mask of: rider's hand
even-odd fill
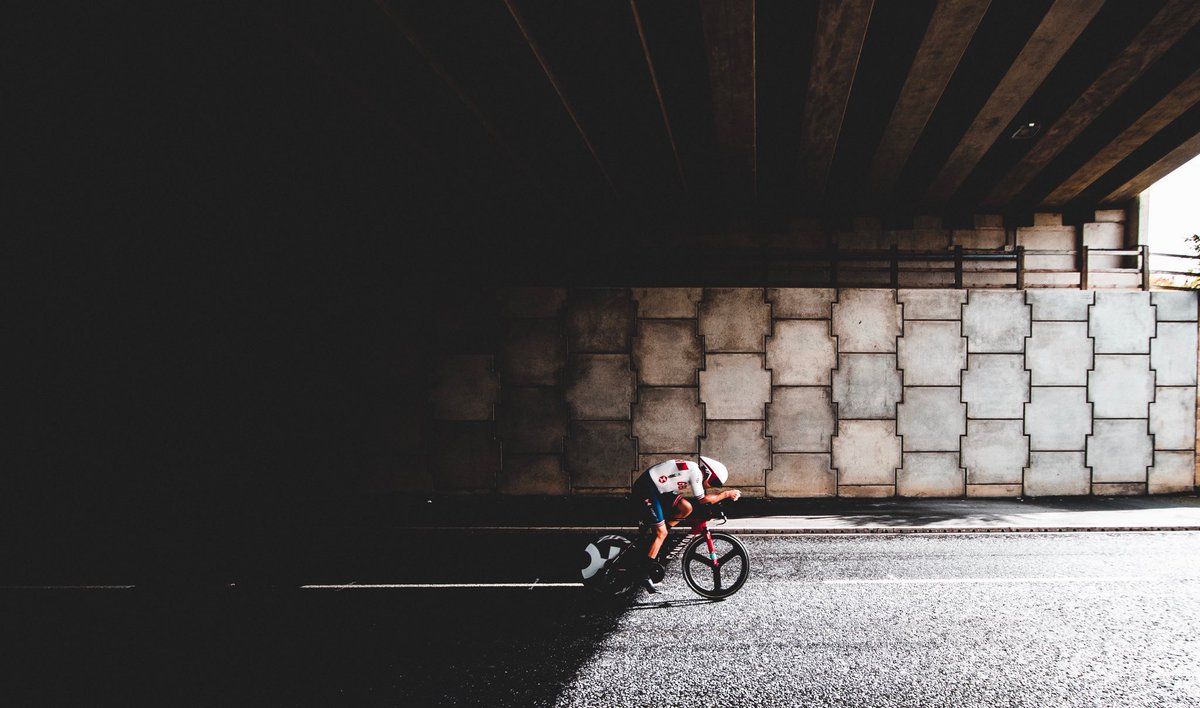
[[[739,500],[742,494],[740,490],[734,489],[727,492],[729,498],[735,501]]]

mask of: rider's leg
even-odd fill
[[[693,508],[691,503],[686,499],[678,496],[672,508],[672,518],[668,521],[668,525],[672,527],[676,526],[679,522],[687,517],[691,514]]]
[[[658,553],[668,536],[668,528],[665,522],[660,521],[655,527],[655,537],[651,542],[648,551],[648,559],[655,559]]]

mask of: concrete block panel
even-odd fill
[[[531,287],[520,288],[505,288],[497,291],[497,299],[501,313],[509,317],[522,318],[556,318],[566,301],[566,290],[561,288]]]
[[[1082,387],[1031,387],[1031,402],[1025,405],[1025,428],[1030,438],[1030,449],[1036,451],[1078,451],[1082,454],[1086,447],[1086,437],[1091,433],[1092,419],[1092,404],[1087,401],[1087,389]]]
[[[967,295],[965,290],[924,290],[902,289],[897,291],[897,298],[903,307],[902,311],[904,320],[960,320],[962,315],[962,306],[966,303]]]
[[[1084,223],[1082,236],[1084,245],[1090,248],[1111,249],[1124,249],[1124,225],[1118,222],[1103,221],[1099,222]]]
[[[505,453],[562,453],[563,438],[566,434],[567,414],[560,392],[553,388],[512,386],[503,388],[500,404],[497,409],[497,426],[498,436],[503,442]]]
[[[968,358],[968,367],[962,376],[962,399],[966,403],[968,416],[972,418],[1019,419],[1024,416],[1024,404],[1030,400],[1030,373],[1026,370],[1024,356],[1013,354],[971,354]]]
[[[1195,451],[1155,452],[1155,465],[1150,469],[1148,479],[1148,493],[1153,494],[1180,493],[1192,492],[1195,486],[1200,486],[1200,480],[1196,476],[1196,466]]]
[[[832,322],[834,335],[837,339],[839,352],[870,353],[896,352],[896,340],[902,333],[901,305],[895,301],[895,291],[878,289],[844,289],[839,292],[839,299],[833,306]]]
[[[633,360],[641,384],[660,386],[692,386],[697,384],[696,373],[702,363],[701,341],[699,337],[695,320],[643,320],[639,322],[638,332],[633,341]]]
[[[1093,483],[1118,483],[1145,482],[1147,478],[1147,468],[1153,463],[1153,444],[1146,420],[1095,420],[1092,433],[1087,439],[1086,464],[1093,469]]]
[[[1096,210],[1093,217],[1095,222],[1101,222],[1124,223],[1126,220],[1126,214],[1124,209],[1112,209],[1110,210]]]
[[[836,290],[831,288],[768,288],[767,297],[773,307],[773,314],[776,319],[792,318],[797,319],[830,319],[832,312],[832,304],[836,298]]]
[[[1090,307],[1094,301],[1095,291],[1073,290],[1043,290],[1025,290],[1026,298],[1032,309],[1032,317],[1034,321],[1087,321]]]
[[[571,423],[564,448],[564,465],[574,488],[609,488],[628,489],[631,475],[637,468],[637,457],[629,423],[616,421],[577,421]]]
[[[1187,291],[1173,292],[1165,291],[1151,292],[1151,301],[1155,308],[1157,320],[1161,322],[1172,321],[1185,321],[1196,322],[1198,311],[1197,303],[1200,296],[1197,292]]]
[[[697,398],[697,388],[643,388],[638,391],[639,399],[633,409],[633,435],[638,439],[639,453],[686,453],[697,449],[697,439],[703,434],[703,409]]]
[[[1197,327],[1195,323],[1185,322],[1160,322],[1157,326],[1157,335],[1151,340],[1151,366],[1155,371],[1156,383],[1161,386],[1191,386],[1197,384]]]
[[[1095,339],[1095,353],[1100,354],[1149,354],[1150,340],[1155,334],[1155,312],[1150,303],[1150,293],[1142,292],[1132,293],[1128,292],[1114,293],[1097,292],[1089,317],[1089,334]]]
[[[631,295],[637,303],[637,314],[639,318],[697,318],[697,307],[702,295],[702,288],[634,288]]]
[[[960,393],[958,387],[906,387],[904,391],[904,401],[897,406],[897,432],[902,438],[904,451],[938,452],[943,451],[959,451],[960,437],[966,434],[966,405],[959,400]]]
[[[1029,463],[1029,438],[1025,435],[1023,422],[1019,420],[969,420],[967,426],[967,434],[962,440],[962,463],[966,470],[967,484],[998,484],[1021,485],[1024,469]]]
[[[766,476],[767,497],[836,497],[837,489],[836,471],[831,467],[831,458],[829,454],[775,454],[772,467]]]
[[[836,341],[829,335],[828,322],[823,320],[776,320],[773,335],[769,337],[766,346],[766,366],[770,369],[774,385],[830,385],[832,370],[837,366]]]
[[[1154,447],[1158,450],[1187,450],[1196,448],[1196,423],[1197,393],[1195,387],[1158,387],[1155,393],[1155,401],[1149,405],[1150,431],[1154,436]]]
[[[843,485],[894,485],[896,472],[902,463],[901,441],[896,432],[896,423],[892,421],[849,421],[843,420],[838,422],[838,431],[832,442],[834,468],[838,470],[839,488]]]
[[[572,356],[569,383],[565,396],[570,418],[576,420],[617,419],[629,420],[630,416],[630,405],[635,399],[635,385],[633,373],[630,369],[630,356],[622,354],[593,354]]]
[[[1094,369],[1089,373],[1088,386],[1088,400],[1094,404],[1094,415],[1098,418],[1148,418],[1148,406],[1153,399],[1155,391],[1155,374],[1150,368],[1150,357],[1141,355],[1096,355]]]
[[[967,484],[966,489],[966,495],[970,498],[1009,498],[1022,496],[1023,492],[1023,488],[1021,484],[1010,484],[1006,485],[998,484],[983,484],[979,485]]]
[[[491,491],[496,489],[501,466],[501,443],[494,438],[492,424],[487,422],[443,422],[435,425],[431,455],[431,462],[437,473],[437,486],[439,490],[455,492],[462,491]]]
[[[764,339],[770,332],[770,306],[765,302],[763,289],[755,288],[706,288],[704,299],[699,306],[700,333],[704,338],[704,345],[707,352],[762,352],[764,348]]]
[[[765,416],[765,405],[771,398],[771,375],[764,367],[764,356],[757,354],[712,354],[706,358],[706,369],[699,373],[701,403],[705,404],[706,417],[710,420],[718,419],[731,420],[762,420]]]
[[[729,468],[730,477],[727,486],[739,486],[761,487],[765,485],[765,475],[772,462],[769,442],[764,435],[764,426],[762,421],[708,421],[706,435],[700,442],[700,453],[721,461]]]
[[[848,498],[883,498],[895,496],[895,489],[894,485],[839,485],[838,490],[838,496]]]
[[[571,350],[575,352],[628,352],[634,319],[635,307],[625,289],[582,289],[573,291],[567,302],[566,326]]]
[[[973,290],[968,292],[968,301],[963,310],[963,332],[968,338],[968,350],[972,353],[1021,353],[1024,349],[1024,338],[1030,334],[1031,313],[1021,291],[993,291]]]
[[[497,357],[497,363],[501,384],[505,386],[556,385],[562,378],[566,362],[566,341],[554,320],[512,320],[509,325]]]
[[[832,391],[833,399],[838,405],[838,416],[842,419],[891,419],[895,417],[895,406],[900,399],[902,390],[901,373],[896,367],[896,356],[892,354],[842,354],[839,358],[839,367],[833,374]]]
[[[1024,487],[1026,496],[1049,496],[1088,495],[1091,490],[1091,472],[1085,465],[1084,452],[1032,452],[1029,466],[1026,472]]]
[[[772,447],[775,452],[829,452],[835,428],[834,408],[830,389],[823,387],[775,387],[772,400],[767,406],[767,433],[772,439]]]
[[[547,495],[562,496],[570,493],[570,486],[568,477],[562,466],[560,457],[556,455],[506,455],[501,476],[500,493],[510,495]]]
[[[898,363],[903,372],[903,381],[906,386],[919,385],[945,385],[956,386],[960,384],[962,371],[967,365],[967,340],[961,336],[961,323],[956,321],[910,321],[905,323],[904,336],[898,341]]]
[[[948,497],[963,496],[965,492],[964,472],[959,465],[959,456],[957,452],[939,452],[937,453],[904,453],[903,458],[903,466],[897,473],[896,491],[898,496],[911,497]]]
[[[1005,246],[1007,239],[1006,231],[1002,228],[977,228],[972,230],[954,230],[952,237],[953,244],[962,246],[969,249],[999,249]]]
[[[1063,222],[1061,213],[1034,213],[1034,227],[1055,227],[1062,226]]]
[[[493,419],[493,407],[497,401],[498,383],[496,375],[492,370],[492,357],[484,355],[449,356],[437,366],[430,395],[435,420],[487,421]]]
[[[1144,496],[1147,492],[1147,487],[1146,483],[1094,483],[1092,486],[1092,494],[1098,496]]]
[[[1026,364],[1030,371],[1032,385],[1086,385],[1088,372],[1093,366],[1093,343],[1088,334],[1087,322],[1045,322],[1035,321],[1032,325],[1032,333],[1026,343]]]

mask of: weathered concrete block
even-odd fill
[[[905,324],[904,335],[898,342],[898,363],[903,372],[903,381],[906,386],[919,385],[960,385],[962,371],[967,365],[967,340],[961,336],[961,323],[956,321],[910,321]]]
[[[1021,353],[1024,349],[1024,338],[1030,334],[1031,315],[1029,306],[1025,302],[1022,292],[970,290],[968,296],[968,301],[963,310],[963,333],[968,337],[968,350],[972,353]]]
[[[1126,212],[1122,209],[1112,209],[1110,210],[1095,210],[1093,218],[1093,222],[1101,222],[1124,223],[1126,220]]]
[[[827,320],[776,320],[774,333],[768,340],[766,347],[766,365],[770,369],[775,385],[829,385],[833,369],[837,366],[836,342],[829,334]]]
[[[972,484],[967,484],[967,497],[972,498],[1010,498],[1022,496],[1023,492],[1022,484],[982,484],[978,485]]]
[[[1045,289],[1035,290],[1025,290],[1026,298],[1032,309],[1032,317],[1034,321],[1087,321],[1090,307],[1094,301],[1095,291],[1085,290],[1049,290]]]
[[[1194,449],[1196,445],[1196,419],[1197,395],[1195,387],[1157,387],[1155,394],[1155,400],[1149,407],[1150,432],[1154,435],[1154,447],[1159,450],[1181,450]]]
[[[1096,496],[1143,496],[1147,494],[1147,485],[1144,483],[1093,483],[1092,488],[1092,494]]]
[[[1024,416],[1024,404],[1030,400],[1030,373],[1025,369],[1024,356],[1013,354],[971,354],[968,359],[968,367],[962,377],[962,398],[967,405],[967,414],[972,418],[1019,419]]]
[[[492,370],[492,357],[483,355],[450,356],[443,360],[437,368],[430,396],[433,406],[434,418],[442,420],[485,421],[493,419],[493,408],[497,400],[498,384],[496,375]]]
[[[764,348],[764,339],[770,332],[770,306],[765,302],[763,289],[755,288],[710,288],[705,291],[705,298],[700,304],[700,332],[703,338],[706,352],[762,352]]]
[[[773,307],[773,316],[777,319],[830,319],[832,312],[832,304],[836,297],[836,290],[831,288],[768,288],[767,296]]]
[[[1093,483],[1107,483],[1146,482],[1147,468],[1153,463],[1153,444],[1146,420],[1095,420],[1093,426],[1093,434],[1088,437],[1086,463],[1093,471]]]
[[[982,214],[978,213],[973,215],[973,224],[976,229],[983,228],[987,228],[1004,229],[1004,218],[1002,214]]]
[[[1032,385],[1086,385],[1088,373],[1093,365],[1093,343],[1088,334],[1087,322],[1043,322],[1035,321],[1032,325],[1032,333],[1026,344],[1026,364],[1030,371]]]
[[[896,367],[896,356],[892,354],[842,354],[839,358],[839,367],[833,374],[832,391],[833,399],[838,405],[838,416],[842,419],[889,419],[895,417],[895,406],[900,399],[902,390],[901,373]]]
[[[979,228],[971,229],[953,230],[951,238],[952,245],[960,245],[968,249],[1001,249],[1006,243],[1007,238],[1004,228]]]
[[[766,478],[767,496],[774,497],[834,497],[837,492],[837,484],[836,471],[832,468],[830,454],[774,454],[772,470],[767,472]]]
[[[520,288],[505,288],[497,291],[497,299],[501,313],[509,317],[522,318],[556,318],[566,300],[566,290],[561,288],[531,287]]]
[[[701,343],[694,320],[641,320],[638,326],[638,332],[633,341],[633,360],[641,385],[670,386],[691,386],[697,384],[696,374],[702,363]]]
[[[1035,213],[1033,220],[1034,227],[1046,227],[1061,226],[1063,222],[1061,213],[1053,213],[1047,212],[1045,213]]]
[[[1194,449],[1189,451],[1155,452],[1155,462],[1148,474],[1148,493],[1153,494],[1180,493],[1192,492],[1195,486],[1200,486],[1200,479],[1196,479],[1196,462]]]
[[[570,417],[575,420],[621,419],[626,420],[630,418],[630,405],[635,397],[635,384],[629,356],[622,354],[589,354],[573,356],[570,369],[570,383],[565,395]]]
[[[910,231],[898,232],[896,242],[901,249],[912,250],[937,250],[948,249],[951,244],[951,230],[938,228],[915,228]]]
[[[897,410],[897,432],[902,437],[904,452],[915,451],[927,452],[959,450],[960,436],[966,434],[966,405],[960,401],[960,393],[958,387],[904,387],[904,401],[899,404]]]
[[[703,289],[697,288],[634,288],[631,295],[637,302],[637,313],[639,318],[697,318],[697,306],[701,299]]]
[[[506,453],[561,453],[567,418],[564,403],[558,390],[553,388],[508,386],[503,389],[497,413],[499,435]]]
[[[570,493],[570,486],[568,477],[562,466],[560,457],[556,455],[505,455],[501,479],[500,492],[509,495],[565,495]]]
[[[908,497],[944,497],[963,496],[965,492],[964,472],[959,465],[959,456],[957,452],[937,452],[935,453],[903,453],[903,467],[897,472],[897,495]]]
[[[1089,333],[1095,340],[1095,353],[1100,354],[1138,354],[1149,353],[1150,341],[1155,331],[1155,310],[1150,304],[1149,293],[1142,292],[1134,293],[1127,292],[1115,293],[1096,292],[1094,305],[1090,308]]]
[[[1049,496],[1088,495],[1091,490],[1091,474],[1085,463],[1085,452],[1032,452],[1024,483],[1025,493],[1030,496]]]
[[[895,496],[895,485],[839,485],[838,490],[838,496],[845,498],[883,498]]]
[[[1170,292],[1166,291],[1151,292],[1151,301],[1155,308],[1158,322],[1175,321],[1185,321],[1196,322],[1198,311],[1198,293],[1191,291]]]
[[[775,452],[829,452],[835,427],[834,409],[830,389],[825,387],[775,387],[773,391],[773,399],[767,406],[767,431],[773,440],[772,447]]]
[[[962,462],[966,470],[967,484],[1000,484],[1021,485],[1024,468],[1029,464],[1029,438],[1025,435],[1022,420],[969,420],[967,424],[967,435],[962,440]]]
[[[566,324],[571,349],[575,352],[628,352],[634,319],[635,307],[627,291],[623,289],[582,289],[572,291],[568,300]]]
[[[876,353],[896,351],[896,341],[902,331],[901,306],[895,301],[895,291],[872,289],[844,289],[839,291],[839,301],[833,305],[832,323],[834,336],[838,339],[838,350],[843,353]]]
[[[839,486],[844,485],[894,485],[896,472],[902,463],[901,441],[896,432],[896,423],[892,421],[851,421],[843,420],[838,423],[838,432],[833,441],[833,465],[838,471]]]
[[[493,436],[492,424],[488,422],[446,422],[435,425],[431,461],[437,473],[437,485],[439,490],[455,492],[464,491],[488,491],[496,489],[501,465],[501,445]]]
[[[709,421],[706,427],[706,435],[700,441],[700,454],[718,459],[728,467],[730,476],[727,486],[765,487],[766,471],[772,465],[769,441],[764,435],[763,421]]]
[[[762,420],[765,416],[765,405],[771,398],[771,374],[764,367],[764,356],[757,354],[712,354],[706,358],[707,368],[699,373],[701,402],[705,404],[706,417],[710,420],[718,419],[733,420]]]
[[[1197,327],[1195,323],[1187,322],[1160,322],[1157,326],[1157,333],[1151,342],[1151,366],[1155,372],[1157,385],[1176,385],[1191,386],[1197,384]]]
[[[1025,405],[1025,428],[1029,435],[1031,451],[1085,451],[1086,437],[1091,433],[1092,419],[1092,404],[1087,401],[1087,389],[1082,387],[1031,387],[1031,402]]]
[[[703,409],[697,398],[698,390],[694,388],[643,388],[638,391],[639,399],[633,409],[633,434],[638,440],[640,453],[687,453],[697,449],[697,441],[703,431]]]
[[[1121,249],[1125,248],[1124,239],[1124,224],[1117,222],[1092,222],[1083,224],[1082,231],[1083,244],[1090,248],[1105,249]],[[1108,255],[1103,258],[1114,258]]]
[[[1155,388],[1154,372],[1150,368],[1150,357],[1143,355],[1096,355],[1094,369],[1089,373],[1088,386],[1088,398],[1094,405],[1095,418],[1148,418],[1148,405],[1153,400]]]
[[[903,307],[903,319],[908,320],[961,320],[962,306],[966,303],[967,295],[965,290],[954,289],[950,290],[900,289],[897,293],[897,298]]]
[[[637,468],[637,457],[629,423],[617,421],[577,421],[571,423],[565,445],[564,463],[574,488],[602,488],[629,489],[631,475]]]
[[[1028,249],[1049,250],[1070,250],[1075,248],[1076,234],[1073,226],[1063,226],[1059,223],[1038,225],[1031,227],[1019,227],[1016,234],[1017,244]]]
[[[562,377],[566,361],[566,339],[561,334],[554,320],[511,320],[497,359],[501,384],[505,386],[556,385]]]

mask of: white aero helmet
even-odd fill
[[[713,486],[722,486],[728,481],[728,469],[724,464],[714,459],[704,456],[699,456],[699,466],[706,476],[706,481]]]

